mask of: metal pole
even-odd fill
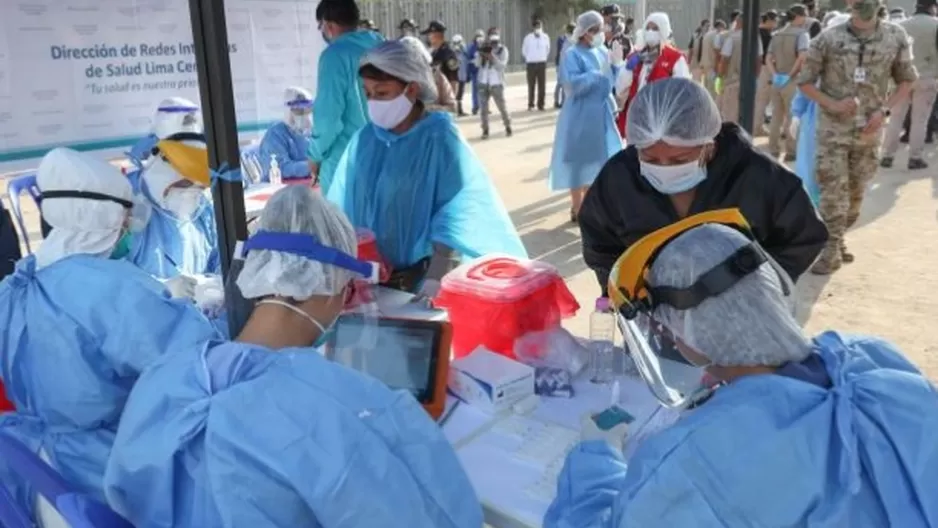
[[[758,29],[760,21],[759,0],[743,0],[743,41],[741,63],[739,101],[739,125],[751,134],[753,133],[754,111],[759,69],[756,65],[761,65],[759,50],[759,41],[760,37]]]
[[[224,0],[189,0],[189,4],[202,111],[208,150],[210,167],[217,171],[224,167],[231,170],[240,168],[240,152],[229,53]],[[239,261],[232,261],[237,240],[244,240],[247,235],[246,218],[242,183],[219,180],[213,183],[212,189],[218,238],[218,247],[225,283],[226,303],[230,335],[237,336],[250,314],[251,306],[241,295],[233,280],[239,271]]]

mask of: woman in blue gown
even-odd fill
[[[456,255],[471,259],[491,252],[526,257],[526,251],[481,161],[462,137],[449,113],[425,110],[436,100],[436,90],[430,66],[419,52],[398,41],[388,41],[369,52],[363,58],[360,73],[364,81],[371,121],[353,137],[340,163],[327,197],[341,208],[355,226],[369,229],[375,233],[379,251],[394,270],[388,286],[407,291],[418,291],[432,297],[439,287],[440,278],[453,266]]]
[[[592,419],[584,420],[583,441],[570,452],[558,481],[557,496],[544,518],[544,527],[768,527],[935,528],[938,518],[938,390],[893,345],[874,337],[825,332],[812,340],[804,336],[793,314],[794,286],[737,222],[727,222],[723,212],[710,212],[711,220],[689,219],[668,233],[654,233],[636,245],[645,245],[645,251],[629,251],[620,258],[609,289],[616,304],[637,303],[639,317],[660,323],[666,330],[658,336],[671,336],[684,361],[723,382],[709,397],[666,429],[647,436],[627,462],[620,451],[625,433],[619,426],[600,430]],[[643,338],[630,339],[630,350],[648,368],[641,372],[651,388],[661,388],[660,377],[644,375],[658,369]],[[664,402],[670,393],[653,390]],[[634,278],[645,278],[637,288]]]
[[[549,185],[551,190],[569,190],[572,202],[571,221],[575,221],[586,192],[607,160],[622,149],[622,141],[615,124],[616,103],[612,93],[617,68],[611,64],[609,54],[604,44],[603,19],[599,12],[589,11],[579,16],[572,38],[575,43],[568,48],[561,63],[559,75],[566,98],[557,123],[549,173]]]
[[[218,336],[210,323],[190,302],[172,300],[159,281],[123,258],[129,248],[128,229],[132,192],[130,184],[117,168],[95,158],[66,149],[54,149],[44,157],[38,169],[37,182],[43,194],[42,214],[53,228],[36,253],[20,261],[14,273],[0,284],[0,378],[17,411],[0,416],[0,430],[20,440],[26,447],[42,455],[78,491],[103,501],[102,481],[106,463],[125,401],[142,369],[166,352],[197,347]],[[34,503],[30,487],[7,471],[0,459],[0,485],[6,485],[29,512]]]
[[[351,280],[368,264],[356,260],[356,232],[342,213],[307,186],[289,186],[275,193],[259,218],[257,231],[244,245],[248,253],[236,284],[246,298],[258,300],[248,322],[234,341],[190,347],[152,365],[135,385],[120,424],[105,478],[106,495],[112,507],[139,528],[203,527],[208,528],[262,527],[266,528],[339,527],[478,528],[483,523],[480,503],[455,453],[440,429],[409,392],[393,390],[375,379],[325,359],[314,346],[342,311]]]
[[[797,156],[795,166],[795,172],[802,181],[813,203],[818,206],[820,198],[820,191],[814,176],[816,140],[817,110],[817,103],[806,97],[799,89],[796,93],[791,105],[791,116],[798,121],[797,130]]]

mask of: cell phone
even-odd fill
[[[629,424],[634,421],[634,417],[619,406],[613,406],[591,417],[600,430],[604,431],[608,431],[621,424]]]

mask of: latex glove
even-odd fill
[[[633,53],[628,59],[626,63],[626,69],[633,72],[635,68],[640,64],[641,58],[638,53]]]
[[[192,277],[184,275],[180,275],[163,281],[163,285],[169,292],[172,298],[194,298],[196,287],[198,283],[196,279]]]
[[[581,441],[602,440],[615,449],[621,452],[624,443],[628,433],[628,424],[622,423],[608,430],[602,430],[596,424],[593,418],[594,413],[587,413],[581,417],[581,427],[580,431]]]
[[[624,62],[623,53],[623,48],[621,43],[617,40],[613,42],[610,52],[611,61],[612,65],[617,67],[621,66]]]
[[[797,139],[799,130],[800,123],[800,119],[794,116],[791,120],[788,132],[790,137],[788,138]]]

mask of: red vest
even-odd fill
[[[673,47],[665,45],[661,48],[658,59],[654,63],[646,81],[646,84],[662,79],[671,77],[673,72],[674,65],[684,57],[681,51]],[[633,80],[629,89],[629,94],[623,109],[619,114],[617,123],[621,136],[625,138],[625,125],[627,121],[627,115],[628,109],[639,88],[642,70],[645,64],[640,62],[633,71]]]

